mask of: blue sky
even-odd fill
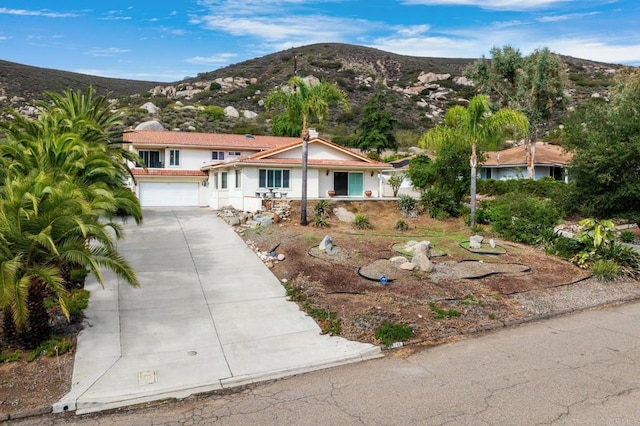
[[[117,78],[172,82],[239,62],[290,48],[314,43],[337,42],[362,45],[400,54],[428,57],[457,57],[476,58],[489,54],[490,47],[511,44],[527,55],[537,48],[546,47],[557,53],[605,62],[640,66],[640,2],[636,0],[386,0],[211,0],[153,1],[141,0],[80,1],[2,0],[0,4],[0,59],[36,66]]]

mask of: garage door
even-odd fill
[[[145,207],[164,206],[170,207],[175,206],[198,206],[198,202],[199,184],[192,182],[141,182],[139,190],[141,206]]]

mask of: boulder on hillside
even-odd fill
[[[156,114],[159,110],[160,109],[151,102],[147,102],[140,106],[140,109],[144,109],[145,110],[149,113],[152,114]]]
[[[156,120],[151,120],[139,124],[139,125],[135,127],[135,130],[143,130],[160,131],[164,131],[165,129],[162,125],[161,123]]]
[[[226,106],[228,107],[224,108],[224,113],[225,117],[238,118],[240,117],[240,115],[237,109],[232,106]]]

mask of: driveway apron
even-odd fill
[[[231,228],[209,209],[187,208],[158,208],[144,211],[144,224],[138,226],[132,221],[124,223],[125,237],[118,242],[118,250],[134,267],[141,285],[135,289],[109,271],[104,273],[104,289],[93,279],[89,279],[85,288],[92,292],[84,326],[78,338],[71,391],[53,406],[54,412],[75,410],[78,414],[108,409],[171,397],[185,397],[191,394],[242,385],[382,356],[379,347],[321,334],[319,326],[286,297],[283,286]]]

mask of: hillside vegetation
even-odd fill
[[[335,114],[320,131],[328,137],[340,137],[352,133],[361,118],[361,107],[380,86],[388,94],[389,108],[399,121],[397,130],[420,134],[441,120],[447,108],[456,104],[463,104],[475,94],[473,83],[462,76],[464,70],[475,58],[425,58],[399,55],[361,46],[332,43],[323,43],[294,48],[242,62],[169,84],[165,83],[112,79],[26,66],[0,60],[0,107],[25,108],[45,90],[61,91],[66,88],[83,89],[91,84],[100,93],[109,93],[127,109],[127,126],[133,127],[143,121],[154,119],[160,121],[166,129],[263,134],[269,131],[268,121],[275,113],[264,109],[264,97],[276,87],[285,84],[295,71],[300,76],[334,83],[348,95],[352,108],[350,112]],[[570,108],[591,97],[607,97],[607,88],[616,73],[622,66],[561,56],[566,66],[569,82]],[[149,101],[161,109],[153,114],[139,107]],[[227,107],[233,107],[238,113],[236,118],[233,111],[223,111]]]

